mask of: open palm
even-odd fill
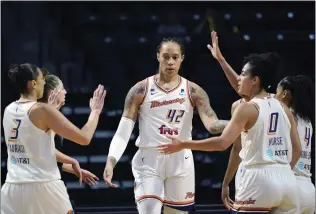
[[[223,55],[222,55],[218,44],[218,40],[217,33],[213,31],[211,34],[212,41],[212,45],[208,44],[207,47],[211,52],[214,58],[219,61],[224,59]]]

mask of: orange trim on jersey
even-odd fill
[[[139,104],[142,105],[144,101],[147,96],[148,92],[149,82],[148,78],[146,78],[146,85],[145,90],[145,94],[143,98],[141,103]]]
[[[169,90],[166,90],[159,86],[156,80],[156,76],[154,76],[154,83],[160,91],[161,91],[167,94],[172,92],[179,88],[181,84],[182,80],[182,78],[180,75],[179,78],[180,78],[178,82],[178,85],[176,86],[172,89],[168,91]]]
[[[193,199],[185,201],[178,202],[166,200],[164,200],[160,197],[155,195],[143,195],[136,199],[136,201],[138,201],[149,198],[153,198],[158,200],[162,202],[162,203],[166,203],[172,205],[183,205],[181,206],[188,204],[194,203],[196,201]]]
[[[162,204],[164,200],[160,197],[155,195],[144,195],[142,196],[141,196],[135,200],[138,201],[149,198],[153,198],[158,200],[162,202]]]
[[[17,142],[17,140],[15,140],[9,139],[8,142]]]
[[[193,101],[191,95],[189,88],[189,82],[188,79],[186,84],[187,86],[187,95],[191,104],[191,105],[194,109],[195,106]]]
[[[172,205],[184,205],[193,203],[196,201],[193,199],[189,200],[180,202],[176,202],[172,201],[164,200],[164,204],[165,203]]]
[[[237,210],[252,211],[271,211],[275,209],[276,207],[267,208],[259,207],[239,207],[235,205],[233,205],[233,209]]]

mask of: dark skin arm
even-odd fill
[[[218,134],[222,132],[228,123],[230,121],[224,120],[219,120],[215,112],[211,107],[209,98],[207,94],[201,87],[196,84],[190,81],[189,86],[189,87],[193,103],[197,108],[200,117],[206,129],[212,134]]]
[[[146,90],[146,86],[147,80],[142,80],[144,81],[139,82],[130,89],[125,99],[124,110],[122,117],[125,117],[135,121],[137,120],[137,116],[139,108],[142,103],[145,96]],[[113,170],[116,165],[118,160],[111,156],[109,156],[106,161],[106,165],[103,176],[106,183],[111,187],[118,187],[117,185],[112,183],[111,181],[113,176]]]

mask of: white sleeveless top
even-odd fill
[[[22,103],[14,102],[6,107],[3,117],[3,122],[4,134],[7,147],[8,157],[7,164],[8,174],[7,172],[6,182],[11,183],[20,183],[55,181],[61,178],[56,159],[55,152],[54,134],[50,131],[46,132],[36,127],[29,118],[29,110],[37,103],[31,101]]]
[[[173,89],[166,91],[157,84],[156,75],[151,77],[147,78],[147,84],[145,96],[139,110],[139,136],[136,142],[136,146],[141,147],[155,147],[159,145],[170,143],[170,141],[165,135],[171,135],[183,140],[187,140],[192,139],[191,133],[192,129],[193,105],[189,91],[188,82],[185,78],[179,76],[179,82]]]
[[[296,176],[301,176],[310,178],[311,176],[311,171],[310,173],[311,167],[311,147],[312,139],[313,129],[312,125],[310,121],[305,121],[301,118],[297,116],[296,115],[297,123],[297,127],[300,140],[302,149],[302,153],[301,156],[293,170]]]
[[[255,98],[250,101],[255,105],[259,112],[259,115],[256,122],[252,128],[246,131],[242,132],[241,137],[242,149],[240,153],[240,156],[245,167],[250,166],[261,165],[278,164],[285,165],[289,164],[292,158],[292,147],[290,135],[291,124],[290,123],[286,113],[283,108],[280,102],[274,98],[268,97],[263,99],[259,98]]]

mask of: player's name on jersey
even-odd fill
[[[9,144],[9,151],[13,153],[25,153],[25,149],[23,145],[13,144]]]
[[[269,146],[283,145],[283,141],[282,137],[270,137],[269,140]]]

